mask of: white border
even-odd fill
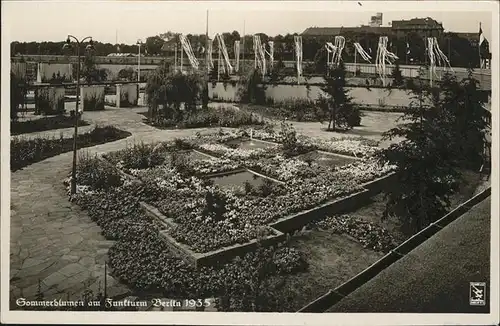
[[[9,311],[9,300],[10,194],[10,165],[9,150],[10,144],[9,101],[10,57],[9,20],[23,18],[9,16],[6,10],[2,10],[2,63],[1,134],[1,231],[1,267],[1,323],[34,323],[125,324],[168,324],[187,325],[192,324],[215,325],[325,325],[329,324],[348,325],[370,324],[375,325],[438,325],[443,324],[488,325],[498,324],[499,320],[499,235],[498,168],[499,164],[498,131],[498,73],[492,73],[492,176],[492,211],[491,228],[492,232],[491,251],[491,279],[490,314],[381,314],[367,313],[363,314],[345,313],[328,314],[284,313],[252,313],[170,312],[166,313],[154,312],[127,312],[123,313],[109,312],[33,312]],[[492,31],[490,43],[492,54],[492,72],[499,72],[499,2],[493,1],[362,1],[362,6],[355,0],[346,2],[304,1],[267,1],[251,2],[238,1],[236,8],[229,1],[209,2],[168,2],[176,9],[217,10],[284,11],[305,11],[316,10],[366,12],[374,13],[379,11],[394,12],[429,11],[430,17],[433,11],[464,11],[486,11],[492,13]],[[123,1],[124,6],[146,6],[148,1]],[[7,1],[2,1],[2,8]]]

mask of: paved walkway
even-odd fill
[[[62,182],[71,168],[72,153],[68,152],[39,162],[11,174],[11,209],[10,288],[12,301],[19,297],[32,298],[36,295],[39,283],[46,298],[79,298],[87,283],[95,293],[100,283],[104,282],[104,264],[107,252],[112,243],[103,237],[97,224],[91,221],[87,214],[69,201]],[[94,153],[102,153],[121,149],[133,142],[143,141],[148,142],[164,140],[191,135],[199,131],[203,133],[211,131],[207,129],[177,130],[173,131],[155,129],[142,123],[142,117],[132,110],[108,108],[104,111],[85,113],[85,119],[97,123],[110,123],[133,134],[129,138],[84,149]],[[110,296],[128,293],[127,288],[108,276],[108,292]]]

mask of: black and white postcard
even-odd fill
[[[499,323],[498,116],[499,2],[490,1],[24,1],[2,1],[1,192],[1,319],[3,323],[86,323],[202,325],[494,325]]]

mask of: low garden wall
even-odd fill
[[[35,90],[35,114],[60,114],[64,113],[65,109],[65,89],[62,87],[49,87],[47,88],[40,88]]]
[[[370,88],[360,86],[358,87],[346,87],[352,99],[353,103],[360,105],[375,106],[385,106],[408,107],[412,100],[411,96],[405,89],[394,89],[390,90],[378,87]],[[305,84],[298,85],[294,84],[268,84],[265,93],[269,101],[278,102],[289,101],[290,99],[311,100],[317,100],[323,92],[318,84],[311,85]],[[238,94],[238,85],[235,86],[228,82],[225,86],[221,81],[214,85],[209,83],[209,99],[230,102],[237,102],[240,100]]]
[[[160,233],[168,246],[184,260],[198,268],[204,266],[213,266],[219,263],[227,262],[238,256],[242,256],[256,249],[258,245],[267,246],[271,246],[276,245],[286,239],[286,234],[300,229],[312,221],[316,219],[320,218],[326,214],[335,214],[356,209],[363,206],[369,201],[370,197],[381,191],[385,186],[393,181],[395,174],[393,173],[388,175],[374,180],[363,185],[365,189],[345,197],[329,202],[318,207],[283,218],[269,225],[274,234],[263,238],[259,240],[255,239],[243,244],[238,244],[222,248],[205,253],[196,253],[187,246],[178,242],[168,234],[168,230],[162,230]],[[146,214],[162,224],[168,229],[176,226],[175,222],[171,219],[165,216],[157,209],[146,203],[141,203],[141,206],[144,210]]]
[[[132,107],[137,106],[138,102],[139,90],[139,84],[122,84],[116,86],[116,107],[120,108],[123,107]]]
[[[82,107],[83,111],[87,111],[104,110],[105,104],[105,86],[82,86],[81,89],[80,94],[83,106]]]

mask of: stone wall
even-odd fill
[[[65,89],[62,87],[49,87],[45,88],[40,88],[35,90],[35,114],[44,114],[48,115],[53,114],[60,114],[64,113],[65,109]]]
[[[122,84],[116,86],[116,107],[133,107],[137,106],[138,102],[139,90],[139,84]]]
[[[80,96],[82,104],[82,110],[87,111],[104,110],[105,104],[105,86],[81,86]]]
[[[412,100],[410,95],[405,89],[395,89],[389,90],[384,88],[346,87],[352,99],[353,103],[363,106],[385,106],[404,107],[409,106]],[[297,84],[278,84],[274,85],[268,84],[265,93],[267,98],[272,102],[277,103],[296,99],[301,100],[317,100],[320,95],[324,93],[317,84],[311,85],[308,88],[306,84],[295,85]],[[210,99],[231,102],[239,102],[238,91],[238,86],[234,86],[230,83],[224,84],[221,81],[214,86],[209,82],[209,95]]]

